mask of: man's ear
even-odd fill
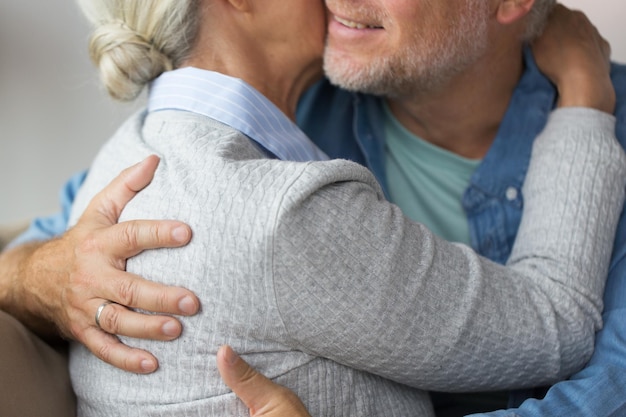
[[[227,0],[234,8],[240,11],[247,12],[245,11],[250,11],[252,7],[251,1],[247,0]]]
[[[535,2],[535,0],[501,0],[499,3],[496,15],[497,20],[500,24],[507,25],[516,22],[528,14]]]

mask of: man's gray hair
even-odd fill
[[[528,41],[532,40],[540,35],[544,28],[550,13],[556,4],[557,0],[535,0],[535,2],[527,17],[527,25],[523,40]]]

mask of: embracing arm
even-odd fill
[[[626,412],[626,395],[623,391],[626,386],[626,323],[623,319],[626,309],[626,282],[623,278],[626,274],[626,214],[623,214],[619,226],[604,300],[605,304],[604,320],[605,328],[598,333],[596,349],[587,367],[569,380],[558,383],[550,390],[543,401],[527,401],[519,409],[489,413],[489,415],[502,417],[514,415],[524,416],[587,415],[616,416]],[[232,361],[226,361],[225,348],[221,348],[217,361],[221,374],[228,386],[250,407],[256,405],[255,415],[290,416],[309,416],[299,403],[296,413],[291,409],[285,408],[296,401],[292,394],[258,374],[239,358]],[[381,351],[378,360],[395,369],[404,369],[396,348],[399,335],[409,339],[412,329],[395,326],[391,319],[392,328],[382,337],[379,332],[356,331],[353,335],[347,331],[352,324],[363,329],[363,319],[357,314],[351,318],[343,318],[345,332],[328,343],[368,344],[368,349]],[[564,47],[563,42],[568,42],[568,38],[557,38],[559,42],[543,42],[535,53],[541,52],[538,62],[544,70],[551,65],[561,69],[568,58],[554,51],[577,53],[577,48],[583,48],[589,55],[582,57],[583,65],[589,56],[592,62],[598,63],[596,47],[588,42],[596,40],[606,52],[606,46],[597,33],[588,37],[589,21],[580,23],[580,16],[568,16],[578,20],[569,29],[560,25],[561,35],[570,35],[569,42],[574,41],[576,48]],[[554,79],[561,94],[560,106],[584,106],[610,112],[615,104],[615,97],[612,86],[606,87],[606,73],[599,74],[590,80],[601,83],[598,88],[582,88],[587,95],[578,96],[580,83],[587,83],[590,79],[574,71],[564,78]],[[342,301],[347,309],[350,305],[350,292],[361,290],[351,284],[362,279],[357,274],[366,274],[368,270],[355,268],[352,279],[336,282],[334,288],[329,287],[325,294],[320,294],[319,288],[307,291],[313,297],[302,296],[308,309],[314,301],[330,304],[329,308],[322,307],[317,332],[311,330],[311,340],[318,338],[325,339],[327,330],[324,326],[324,319],[336,320],[335,313]],[[302,243],[302,248],[307,248],[300,259],[294,254],[294,264],[307,261],[306,256],[311,252],[311,262],[316,251],[334,260],[332,246]],[[441,291],[432,295],[441,298],[440,305],[427,302],[426,306],[436,315],[440,308],[444,313],[449,306],[444,301],[451,296]],[[386,302],[389,311],[396,309],[395,302],[404,303],[403,293],[390,291],[380,297],[389,298]],[[473,334],[469,330],[460,336],[476,343],[491,342]],[[512,310],[504,310],[502,314],[517,315],[523,319],[525,308],[517,311],[514,304]],[[455,323],[442,320],[443,329],[435,328],[434,338]],[[557,304],[576,297],[571,297],[572,292],[563,289],[566,294],[565,299],[556,299]],[[376,301],[377,290],[375,281],[371,286],[372,299]],[[338,203],[339,210],[329,211],[326,216],[340,215],[343,211]],[[575,65],[567,66],[566,70],[575,69],[580,62],[579,57],[573,57]],[[476,374],[476,385],[466,387],[475,390],[482,381],[481,376]],[[492,314],[486,317],[497,325],[501,318]],[[454,370],[456,365],[442,362],[442,368]],[[406,349],[411,354],[420,349],[423,344],[416,344],[412,349]],[[483,362],[485,368],[491,368],[495,364],[489,359]],[[530,290],[522,280],[520,292]],[[547,329],[537,326],[537,337]],[[538,339],[537,352],[542,353],[542,342]],[[496,343],[507,334],[502,333],[492,341]],[[506,298],[506,293],[496,293],[496,298]],[[533,325],[528,321],[521,320],[522,326]],[[372,316],[376,315],[376,304],[370,311]],[[363,251],[368,248],[369,242],[363,241]],[[593,306],[595,297],[590,297],[588,305]],[[467,297],[460,290],[459,301]],[[563,8],[559,8],[558,15],[563,18]],[[519,294],[512,293],[512,301],[518,298]],[[524,365],[515,369],[525,373]],[[531,381],[521,380],[522,384],[531,385]],[[371,192],[365,186],[362,193],[367,194]],[[584,264],[587,260],[581,258],[578,264]],[[374,247],[379,251],[384,251],[385,247]],[[425,260],[423,268],[427,268],[429,261]],[[543,366],[540,361],[531,366]],[[288,324],[292,319],[285,313]],[[485,303],[492,304],[491,299],[485,299]],[[411,361],[407,361],[405,366],[411,367]],[[429,354],[429,349],[423,349],[424,354]],[[544,62],[545,56],[553,62]],[[350,357],[344,363],[353,363]],[[508,384],[504,375],[503,386]],[[575,36],[583,32],[582,39]],[[551,76],[560,75],[549,71]],[[431,326],[426,321],[422,326]],[[511,361],[508,367],[515,368]],[[558,305],[554,309],[563,311]],[[353,252],[358,256],[358,248]],[[477,310],[484,308],[478,304]],[[576,111],[569,114],[575,117]],[[341,296],[343,292],[347,293],[346,297]],[[416,305],[419,310],[423,305]],[[306,320],[305,316],[297,319]],[[377,317],[370,317],[371,322]],[[315,220],[325,219],[321,216]],[[454,306],[459,304],[452,300]]]
[[[473,390],[533,385],[559,379],[580,368],[592,352],[594,332],[600,328],[601,297],[616,223],[623,202],[626,173],[625,158],[614,137],[612,116],[600,112],[584,113],[577,109],[563,109],[554,113],[547,129],[538,139],[525,188],[526,206],[517,241],[507,268],[477,256],[470,248],[441,241],[421,225],[408,221],[398,208],[384,201],[367,172],[353,165],[349,183],[345,171],[329,169],[327,165],[313,165],[303,183],[312,185],[308,190],[293,190],[280,214],[273,253],[273,267],[278,306],[295,348],[420,388],[444,390]]]
[[[124,305],[161,313],[188,315],[198,311],[199,302],[193,293],[182,288],[168,287],[145,280],[124,271],[126,259],[146,249],[157,247],[174,247],[186,244],[192,235],[187,225],[173,221],[135,221],[116,224],[120,213],[126,203],[139,191],[149,183],[158,163],[158,158],[150,157],[143,162],[126,170],[93,200],[78,224],[61,236],[50,240],[19,244],[8,249],[0,255],[0,308],[14,316],[43,337],[51,339],[61,336],[72,338],[84,343],[98,357],[120,368],[139,373],[151,372],[157,368],[157,359],[147,352],[125,346],[113,334],[170,341],[181,333],[180,323],[172,317],[159,315],[152,316],[140,315],[117,305],[105,309],[101,317],[102,330],[95,325],[94,318],[98,306],[108,299]]]
[[[11,314],[42,337],[50,341],[56,340],[59,336],[54,325],[42,317],[32,315],[27,311],[27,307],[12,294],[16,291],[17,282],[21,281],[20,277],[24,269],[24,265],[34,252],[42,246],[44,242],[33,242],[31,243],[26,243],[4,251],[0,255],[0,309]]]
[[[519,408],[511,410],[501,410],[479,415],[493,417],[548,417],[556,415],[610,417],[623,416],[626,412],[626,322],[624,318],[626,311],[626,244],[626,217],[620,223],[617,252],[619,260],[612,266],[607,283],[605,299],[606,307],[603,314],[604,328],[597,333],[595,349],[592,357],[583,370],[575,374],[569,379],[558,383],[551,387],[543,399],[539,400],[533,399],[525,401]],[[268,391],[274,391],[273,387],[267,386]]]
[[[603,329],[597,333],[595,349],[591,358],[584,368],[569,379],[553,385],[542,400],[527,400],[518,409],[497,411],[480,415],[495,417],[517,416],[524,417],[536,417],[560,415],[567,415],[609,417],[625,415],[626,411],[626,322],[624,318],[626,311],[626,234],[626,213],[622,213],[618,227],[604,297]],[[563,62],[564,53],[575,53],[593,41],[599,35],[591,33],[575,40],[576,48],[571,45],[572,31],[560,30],[561,37],[550,36],[553,44],[538,43],[534,48],[549,49],[551,58]],[[617,107],[618,131],[623,142],[626,131],[624,124],[626,112],[626,67],[616,65],[615,70],[617,93],[620,99]],[[561,24],[567,23],[574,27],[595,31],[595,29],[581,12],[567,12],[560,6],[555,12],[552,21],[559,16]],[[607,78],[599,73],[595,78],[601,81]],[[554,36],[556,28],[552,25],[548,27]],[[603,96],[615,99],[615,93]],[[580,85],[586,82],[583,76]],[[599,92],[603,88],[595,88]]]
[[[563,72],[569,74],[555,80],[563,96],[559,108],[551,116],[544,132],[537,138],[524,188],[525,206],[519,232],[507,267],[496,265],[476,255],[470,248],[441,241],[422,226],[407,221],[398,209],[383,201],[363,173],[361,182],[334,182],[329,172],[315,174],[325,179],[316,190],[294,196],[281,218],[274,262],[277,302],[295,345],[304,351],[424,389],[447,390],[473,390],[528,386],[553,382],[581,368],[592,353],[594,334],[601,326],[602,297],[617,220],[623,203],[626,172],[624,153],[614,136],[615,118],[606,112],[616,106],[612,85],[606,86],[608,58],[605,42],[595,33],[596,44],[579,44],[575,35],[565,39],[573,40],[595,64],[582,73],[592,73],[602,63],[598,80],[605,83],[592,94],[577,96],[575,87],[581,83],[568,67]],[[557,34],[580,34],[565,25],[557,26]],[[565,61],[543,62],[542,69],[549,71]],[[575,108],[583,104],[599,110]],[[581,62],[575,57],[567,62]],[[607,87],[612,94],[603,94]]]

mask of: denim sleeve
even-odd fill
[[[626,319],[626,247],[626,215],[622,214],[617,233],[615,245],[604,297],[605,308],[603,316],[604,328],[597,333],[595,351],[590,361],[584,369],[574,375],[569,380],[554,384],[542,400],[528,399],[518,409],[502,410],[490,413],[480,414],[473,416],[506,417],[590,416],[599,417],[611,417],[626,416]]]
[[[10,247],[29,242],[47,240],[60,235],[66,230],[70,212],[74,199],[78,190],[82,184],[86,176],[86,170],[72,176],[66,183],[61,190],[59,196],[61,207],[61,211],[53,215],[35,218],[31,223],[28,229],[9,244]]]

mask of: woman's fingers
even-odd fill
[[[533,42],[533,50],[536,62],[542,72],[557,86],[559,93],[559,107],[588,107],[597,109],[605,112],[612,113],[615,106],[615,92],[610,77],[610,46],[597,29],[582,12],[569,9],[561,5],[557,5],[550,16],[543,34]]]

